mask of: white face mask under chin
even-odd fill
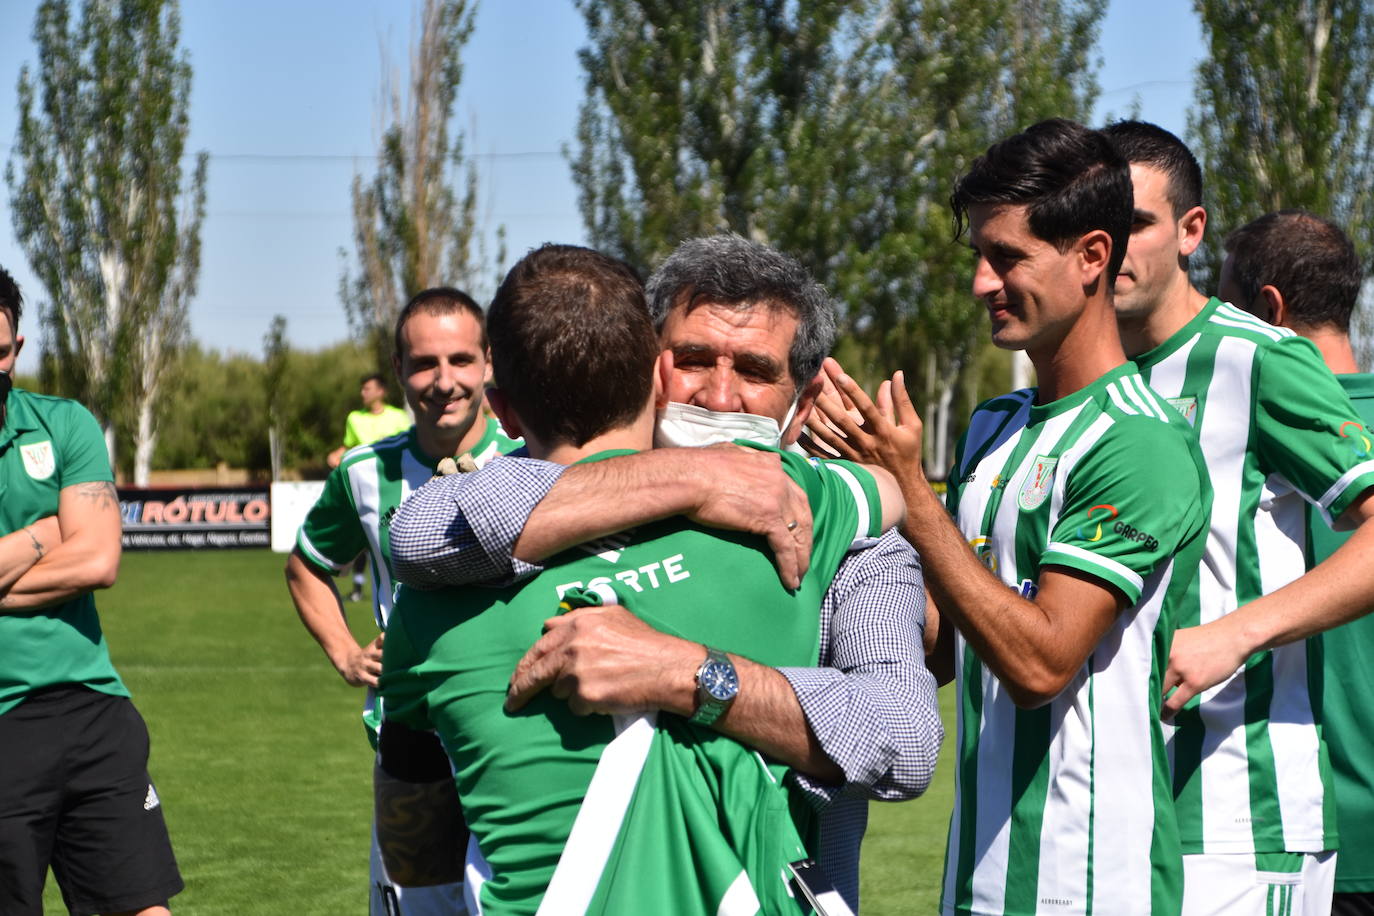
[[[658,411],[654,443],[656,447],[698,447],[730,442],[739,439],[771,447],[779,447],[782,432],[791,422],[797,410],[797,401],[793,400],[781,425],[773,418],[740,412],[732,413],[717,412],[693,405],[672,402]]]

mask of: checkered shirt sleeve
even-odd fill
[[[796,773],[797,785],[822,807],[847,794],[883,800],[905,800],[923,793],[931,780],[943,733],[934,678],[924,664],[922,639],[925,601],[920,562],[915,550],[895,531],[888,531],[873,548],[852,553],[842,563],[822,603],[820,668],[780,668],[793,688],[803,712],[824,751],[845,772],[844,786],[823,785]]]
[[[476,472],[435,478],[412,494],[400,507],[390,527],[390,550],[396,578],[410,586],[426,589],[465,584],[504,585],[536,573],[541,569],[513,557],[514,546],[529,515],[565,471],[564,466],[529,458],[508,456],[494,460]]]

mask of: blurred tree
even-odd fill
[[[204,350],[195,342],[187,346],[183,359],[167,382],[164,425],[154,462],[156,468],[211,468],[220,462],[258,472],[270,472],[273,463],[270,448],[271,419],[275,409],[279,432],[279,460],[282,466],[315,478],[326,475],[325,456],[342,438],[342,418],[355,403],[357,378],[371,370],[372,351],[350,341],[315,352],[272,350],[273,331],[268,333],[266,358]]]
[[[1374,82],[1374,5],[1366,0],[1195,0],[1210,54],[1199,64],[1195,105],[1189,116],[1190,139],[1204,172],[1204,195],[1209,214],[1208,243],[1196,266],[1197,280],[1210,285],[1219,273],[1224,235],[1265,212],[1297,206],[1332,219],[1346,229],[1366,262],[1374,255],[1374,107],[1371,103],[1371,86]]]
[[[188,128],[190,61],[178,48],[179,22],[175,0],[87,0],[75,26],[67,0],[46,0],[39,7],[33,33],[39,56],[36,77],[25,65],[18,83],[20,121],[14,152],[6,170],[16,233],[49,298],[39,306],[45,332],[45,386],[87,404],[104,427],[112,461],[118,464],[117,429],[125,426],[132,441],[134,481],[146,482],[157,439],[158,402],[164,380],[186,335],[186,308],[195,291],[200,252],[199,230],[204,213],[207,155],[200,153],[187,185],[183,187],[182,160]]]
[[[272,477],[274,481],[280,479],[282,467],[282,455],[281,440],[283,404],[285,398],[284,379],[289,366],[290,350],[286,337],[287,318],[279,314],[273,317],[268,333],[264,338],[264,387],[267,404],[269,445]]]
[[[801,259],[842,303],[840,355],[855,376],[871,384],[900,366],[928,424],[927,462],[932,473],[943,473],[949,462],[953,437],[986,386],[986,319],[968,291],[973,264],[966,247],[953,241],[947,198],[958,175],[993,141],[1047,116],[1087,119],[1097,90],[1092,52],[1106,0],[802,0],[702,0],[667,5],[638,0],[577,0],[588,26],[589,46],[580,53],[587,88],[571,165],[590,242],[648,271],[684,237],[729,230],[769,243]]]
[[[474,163],[463,155],[464,132],[448,132],[462,75],[461,51],[472,31],[475,7],[464,0],[424,0],[418,40],[411,49],[409,93],[404,95],[388,78],[384,80],[382,116],[388,123],[380,141],[378,173],[367,185],[360,174],[354,177],[352,192],[357,273],[350,271],[346,252],[339,250],[344,266],[339,292],[355,335],[375,352],[375,371],[390,375],[393,322],[403,303],[423,288],[444,285],[469,289],[482,280],[486,255],[478,228],[478,177]],[[502,247],[503,232],[497,230],[498,247]],[[504,250],[498,250],[496,261],[504,261]]]

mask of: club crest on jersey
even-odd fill
[[[1018,507],[1025,511],[1032,511],[1039,507],[1051,492],[1054,478],[1054,470],[1058,460],[1058,456],[1048,456],[1038,455],[1034,459],[1018,496]]]
[[[1195,426],[1197,406],[1197,399],[1194,395],[1189,397],[1169,398],[1165,400],[1180,413],[1190,426]]]
[[[36,480],[43,480],[48,478],[55,472],[55,459],[51,441],[44,441],[37,443],[22,445],[19,448],[25,469],[29,476]]]

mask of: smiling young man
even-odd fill
[[[1207,560],[1200,569],[1199,604],[1180,619],[1163,687],[1178,688],[1164,703],[1176,726],[1171,742],[1174,784],[1187,872],[1186,914],[1256,914],[1278,903],[1294,913],[1329,913],[1337,834],[1321,721],[1319,648],[1305,638],[1366,613],[1374,602],[1374,540],[1373,459],[1351,430],[1364,434],[1360,416],[1311,343],[1191,287],[1187,261],[1202,239],[1206,222],[1198,164],[1179,138],[1150,123],[1120,122],[1104,130],[1131,164],[1136,214],[1116,299],[1124,344],[1150,385],[1183,413],[1198,435],[1215,493]],[[1317,505],[1325,523],[1358,529],[1335,554],[1305,573],[1306,505]]]
[[[516,447],[495,422],[482,417],[482,397],[490,372],[482,310],[469,296],[453,288],[435,288],[418,293],[397,316],[393,364],[417,423],[394,436],[350,450],[329,477],[322,495],[305,520],[286,566],[288,586],[301,619],[347,684],[368,688],[363,717],[374,748],[380,715],[374,691],[380,671],[383,638],[392,603],[393,587],[389,527],[397,507],[413,491],[429,480],[441,458],[468,455],[479,465]],[[387,877],[374,832],[371,881],[371,913],[429,914],[450,913],[462,900],[461,883],[451,881],[431,887],[404,888]],[[361,647],[349,630],[332,576],[346,567],[364,550],[372,559],[374,615],[382,635]]]
[[[1052,119],[992,146],[956,184],[951,205],[978,258],[971,289],[989,313],[994,344],[1028,352],[1040,385],[987,401],[974,412],[949,479],[948,510],[926,482],[921,467],[921,425],[898,374],[880,391],[877,408],[832,361],[831,378],[865,415],[857,426],[839,405],[823,400],[821,408],[843,437],[812,428],[841,455],[888,466],[900,481],[909,509],[903,531],[922,554],[928,585],[942,616],[957,627],[958,765],[942,900],[944,914],[1176,913],[1181,905],[1183,874],[1161,722],[1161,683],[1176,611],[1187,605],[1205,542],[1209,490],[1197,445],[1181,418],[1147,387],[1122,352],[1112,308],[1112,286],[1130,230],[1131,192],[1126,164],[1099,132]]]

